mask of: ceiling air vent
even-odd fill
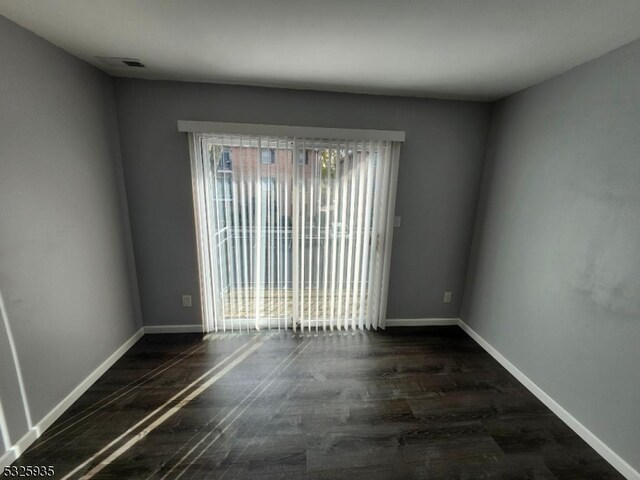
[[[113,67],[123,67],[127,68],[131,67],[136,68],[144,68],[144,65],[139,59],[122,57],[111,57],[97,56],[96,58],[106,65]]]

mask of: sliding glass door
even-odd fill
[[[233,331],[254,328],[332,329],[355,328],[376,328],[384,324],[399,145],[391,141],[323,139],[318,138],[191,133],[192,165],[203,313],[207,330]]]

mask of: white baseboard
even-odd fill
[[[488,342],[463,321],[459,319],[459,326],[474,340],[555,414],[608,462],[629,480],[640,480],[640,473],[630,465],[580,422],[506,358]]]
[[[28,431],[24,436],[13,445],[12,449],[14,453],[16,458],[20,457],[26,450],[39,436],[36,430],[37,426]]]
[[[203,326],[200,324],[188,324],[186,325],[150,325],[144,326],[144,333],[147,334],[180,333],[203,333]]]
[[[39,437],[92,385],[125,353],[144,335],[144,328],[140,329],[93,371],[59,403],[41,420],[33,427],[0,458],[0,470],[11,464],[15,460]]]
[[[415,319],[385,319],[385,327],[398,327],[421,326],[442,326],[459,325],[459,318],[419,318]]]
[[[10,449],[2,455],[0,457],[0,469],[4,470],[4,467],[7,466],[11,465],[16,459],[17,458],[14,450]]]

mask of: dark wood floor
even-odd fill
[[[212,336],[190,335],[146,335],[77,402],[20,458],[16,465],[55,465],[56,478],[135,479],[221,478],[406,479],[618,479],[622,477],[458,327],[435,327],[419,329],[390,329],[385,332],[313,333],[274,332]]]

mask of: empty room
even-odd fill
[[[636,0],[154,0],[0,0],[0,478],[115,479],[575,479],[640,479],[640,2]]]

